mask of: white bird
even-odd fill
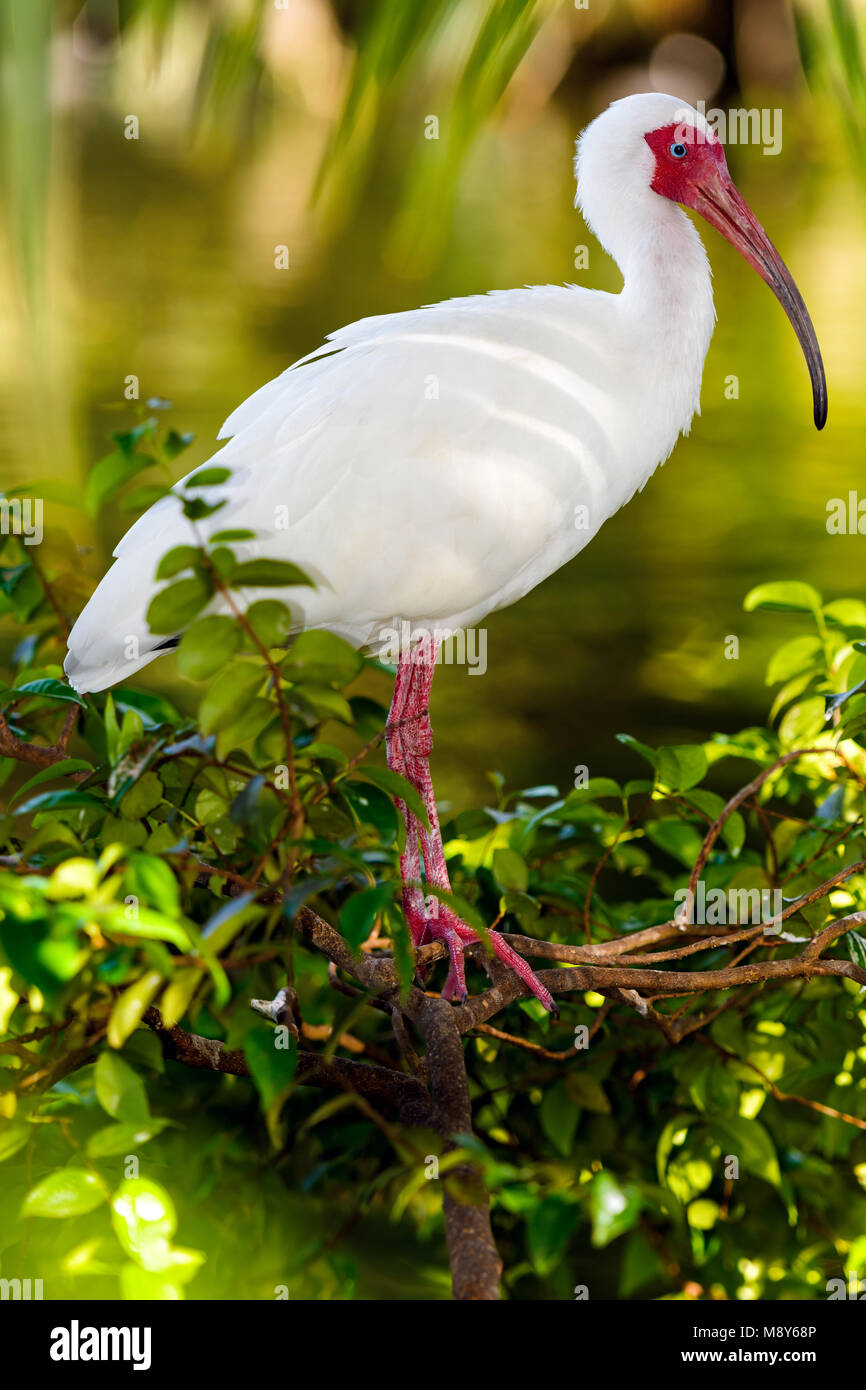
[[[728,239],[773,289],[798,336],[810,371],[817,428],[826,422],[826,388],[820,352],[807,310],[783,261],[729,178],[722,145],[702,115],[674,96],[647,93],[616,101],[583,132],[576,151],[577,201],[590,228],[621,269],[624,285],[616,295],[565,284],[500,291],[361,320],[331,335],[326,343],[250,396],[227,420],[218,437],[231,439],[217,457],[233,474],[208,497],[227,503],[194,534],[176,497],[165,496],[136,521],[115,550],[116,559],[71,631],[65,671],[76,690],[97,692],[130,675],[174,643],[150,632],[144,614],[156,591],[156,564],[167,550],[227,528],[249,528],[257,538],[234,546],[241,560],[262,556],[290,559],[312,576],[317,587],[285,591],[297,628],[329,629],[373,651],[395,630],[405,633],[387,731],[388,763],[412,781],[426,802],[429,830],[401,803],[408,831],[401,865],[404,910],[415,942],[442,938],[451,957],[444,995],[465,997],[463,944],[476,938],[448,907],[422,893],[421,874],[438,889],[450,887],[428,764],[432,739],[427,711],[438,639],[517,600],[574,556],[665,460],[699,408],[701,375],[715,320],[710,270],[699,234],[678,203],[698,212]],[[494,932],[495,948],[552,1012],[553,999],[525,962]],[[250,589],[247,603],[267,595]]]

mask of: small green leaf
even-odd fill
[[[139,1075],[115,1052],[104,1050],[99,1055],[94,1071],[94,1086],[97,1098],[101,1106],[110,1117],[129,1124],[138,1124],[150,1120],[150,1113],[143,1082]]]
[[[154,634],[173,634],[186,627],[209,601],[212,595],[212,587],[210,577],[200,573],[171,584],[157,593],[148,606],[146,617],[149,628]]]
[[[393,797],[402,801],[417,818],[425,829],[429,829],[429,822],[425,805],[418,791],[408,780],[389,768],[380,768],[371,767],[358,769],[349,781],[356,781],[360,779],[370,782]]]
[[[628,734],[621,733],[616,735],[616,740],[637,753],[655,768],[657,761],[657,754],[655,750]]]
[[[238,662],[220,673],[208,689],[201,703],[199,716],[202,732],[206,734],[214,733],[234,723],[241,715],[262,684],[265,676],[264,670],[260,665]]]
[[[107,1193],[104,1183],[94,1173],[79,1167],[66,1167],[50,1174],[37,1183],[26,1196],[22,1209],[22,1216],[30,1217],[66,1218],[84,1214],[93,1210],[106,1199]]]
[[[287,606],[278,600],[261,600],[250,606],[246,612],[246,618],[259,641],[267,648],[284,646],[290,634],[292,623],[291,613]]]
[[[163,799],[164,787],[159,777],[154,771],[146,771],[140,775],[121,799],[119,808],[121,816],[130,820],[137,820],[146,816],[158,806]]]
[[[150,1117],[147,1121],[140,1123],[120,1123],[108,1125],[92,1134],[87,1142],[87,1155],[92,1158],[112,1157],[129,1154],[164,1130],[168,1122]]]
[[[226,529],[213,533],[210,537],[211,544],[232,543],[256,539],[256,533],[251,530],[240,528],[235,529]]]
[[[492,858],[493,875],[502,891],[513,890],[520,892],[525,892],[528,886],[529,878],[529,871],[526,863],[522,856],[512,849],[505,847],[501,847],[494,850]]]
[[[199,547],[188,545],[180,545],[170,550],[163,556],[158,565],[155,576],[156,580],[161,580],[173,577],[184,570],[200,566],[202,561],[202,553]]]
[[[60,761],[42,769],[24,783],[11,797],[8,806],[8,810],[18,800],[34,787],[48,781],[79,771],[93,771],[93,765],[85,760],[73,758],[59,760]]]
[[[709,1127],[721,1144],[724,1153],[737,1158],[744,1169],[765,1180],[776,1188],[781,1189],[781,1175],[775,1146],[769,1132],[756,1120],[733,1114],[714,1117]]]
[[[566,1158],[570,1155],[580,1113],[579,1107],[573,1102],[563,1082],[559,1081],[545,1089],[540,1109],[540,1116],[542,1128],[559,1153]]]
[[[235,571],[232,582],[232,587],[285,587],[303,585],[314,587],[314,582],[302,569],[288,562],[261,558],[239,563]]]
[[[41,793],[16,809],[15,815],[30,814],[47,809],[65,809],[87,807],[105,811],[105,803],[92,794],[75,788],[62,788]]]
[[[14,697],[18,698],[22,695],[38,696],[42,698],[51,699],[67,703],[73,703],[86,708],[86,701],[67,684],[55,679],[46,678],[28,682],[13,688]]]
[[[135,452],[129,453],[118,451],[105,456],[95,464],[88,477],[85,489],[85,507],[90,516],[95,516],[102,505],[113,497],[134,477],[143,470],[153,465],[153,459],[146,455]]]
[[[820,639],[817,635],[806,634],[793,639],[776,650],[771,659],[766,672],[765,683],[769,685],[788,680],[808,670],[821,670],[820,661],[823,651]]]
[[[109,1044],[112,1048],[119,1048],[139,1025],[144,1012],[152,1001],[163,982],[163,974],[157,970],[149,970],[125,989],[115,1001],[109,1017],[107,1036]]]
[[[776,611],[790,611],[819,613],[821,609],[821,596],[812,586],[800,581],[783,581],[762,584],[754,588],[747,594],[743,604],[745,611],[750,612],[758,608]]]
[[[697,785],[704,777],[708,768],[708,760],[703,747],[696,745],[675,746],[658,749],[657,769],[660,782],[672,791],[685,791]]]
[[[125,897],[131,895],[162,913],[175,916],[180,910],[180,900],[177,880],[167,862],[153,854],[133,853],[129,858],[124,874],[123,885]]]
[[[207,487],[222,484],[231,476],[231,469],[220,466],[211,466],[202,468],[186,479],[183,486],[189,488]]]
[[[178,666],[182,674],[193,680],[207,680],[228,663],[240,647],[242,639],[241,629],[234,618],[218,615],[210,615],[197,620],[185,632],[178,649]]]
[[[195,434],[190,432],[179,432],[172,428],[168,433],[163,444],[164,453],[168,459],[173,459],[188,448],[195,441]]]
[[[622,1186],[611,1172],[605,1170],[596,1174],[590,1185],[590,1210],[592,1222],[592,1244],[597,1248],[602,1248],[621,1235],[635,1226],[641,1211],[642,1201],[637,1191],[629,1185]]]
[[[350,683],[359,673],[364,664],[362,656],[347,642],[335,634],[325,631],[312,630],[298,634],[282,667],[286,678],[298,682],[306,682],[322,685],[332,683],[344,686]]]
[[[282,1099],[290,1087],[297,1063],[297,1049],[293,1044],[285,1047],[277,1046],[280,1036],[276,1030],[255,1028],[247,1036],[243,1045],[244,1054],[257,1089],[261,1097],[263,1109],[268,1110]]]
[[[534,1207],[528,1219],[527,1240],[530,1259],[537,1273],[543,1277],[552,1272],[562,1257],[580,1219],[580,1207],[556,1193],[545,1198]]]
[[[377,918],[383,911],[387,903],[393,898],[394,888],[392,884],[381,884],[371,888],[363,890],[353,895],[341,909],[339,922],[341,934],[350,946],[357,948],[367,939]]]

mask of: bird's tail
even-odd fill
[[[100,583],[70,632],[64,669],[72,687],[80,693],[95,693],[127,679],[161,654],[177,645],[178,636],[161,636],[150,632],[146,619],[146,610],[153,592],[151,587],[137,580],[128,557],[117,559]]]

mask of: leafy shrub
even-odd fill
[[[7,791],[0,872],[0,1253],[4,1277],[44,1277],[47,1297],[182,1297],[190,1279],[196,1297],[446,1297],[440,1198],[472,1170],[490,1195],[506,1290],[514,1297],[624,1296],[825,1297],[826,1279],[866,1266],[866,979],[864,807],[866,780],[866,604],[854,598],[827,602],[799,581],[766,585],[748,595],[745,608],[787,612],[792,634],[770,657],[767,682],[778,687],[767,725],[688,746],[651,748],[628,736],[637,775],[625,784],[598,777],[558,795],[551,787],[512,791],[497,777],[491,805],[458,814],[443,828],[458,901],[467,916],[555,944],[581,984],[565,983],[561,1024],[524,997],[497,1021],[465,1027],[464,1049],[475,1126],[453,1154],[433,1130],[394,1122],[349,1085],[324,1098],[297,1060],[341,1057],[425,1076],[423,1062],[384,1009],[297,930],[306,912],[337,926],[342,940],[367,960],[392,959],[403,1000],[413,983],[413,953],[399,904],[400,823],[391,797],[416,794],[381,763],[384,708],[352,691],[365,660],[334,635],[309,631],[286,643],[292,619],[279,588],[304,576],[281,561],[237,559],[237,532],[165,556],[149,621],[157,633],[186,629],[176,660],[200,694],[195,716],[134,685],[84,699],[68,688],[59,663],[64,605],[74,588],[17,537],[0,537],[0,613],[18,629],[9,684],[0,689],[0,773]],[[190,439],[143,420],[92,472],[87,501],[93,509],[123,494],[135,510],[168,488],[137,477],[155,464],[165,470]],[[772,932],[730,919],[709,929],[674,919],[688,883],[708,892],[782,892],[785,920]],[[221,1075],[179,1063],[171,1031],[218,1056]],[[717,973],[676,990],[632,982],[658,968]],[[194,522],[208,512],[200,490],[222,480],[212,468],[188,482],[180,503]],[[249,1009],[250,998],[272,1000],[288,981],[297,1002],[290,1014]],[[245,611],[240,590],[252,581],[275,595]],[[352,757],[326,735],[337,724],[358,744]],[[485,988],[483,951],[469,974],[473,995]],[[286,1046],[273,1046],[278,1018],[291,1021]],[[440,1161],[443,1182],[428,1181],[431,1157]],[[809,958],[810,942],[845,915]],[[201,615],[216,593],[224,611]]]

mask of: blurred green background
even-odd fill
[[[793,333],[768,290],[709,228],[719,321],[705,370],[702,418],[649,485],[574,562],[514,607],[488,620],[488,674],[443,667],[434,697],[438,792],[459,807],[482,797],[487,769],[500,768],[511,783],[570,783],[576,763],[617,776],[632,757],[613,738],[622,729],[654,743],[679,743],[762,719],[764,655],[784,616],[741,614],[742,595],[762,579],[801,577],[830,595],[857,592],[863,565],[861,537],[826,534],[826,503],[861,484],[866,338],[861,3],[813,0],[793,8],[782,0],[594,0],[584,9],[562,0],[87,0],[2,0],[4,194],[0,200],[0,428],[3,488],[59,478],[73,493],[47,489],[45,557],[74,562],[81,588],[64,596],[75,613],[131,517],[115,506],[92,523],[62,501],[78,494],[110,431],[133,421],[124,379],[137,375],[142,396],[172,401],[171,423],[198,436],[183,471],[210,455],[219,425],[241,399],[346,321],[490,288],[568,280],[616,290],[619,277],[573,210],[572,147],[578,131],[614,97],[656,87],[708,105],[780,108],[784,141],[777,157],[752,144],[728,149],[733,177],[789,263],[810,309],[824,353],[830,392],[830,422],[821,436],[813,430],[807,377]],[[148,669],[143,682],[184,695],[170,658]],[[575,247],[589,245],[589,270],[575,270]],[[740,659],[725,659],[725,639],[740,636]],[[370,692],[387,698],[386,678],[370,674]],[[288,246],[289,269],[275,269],[275,247]],[[725,399],[728,375],[739,377],[739,400]],[[425,139],[431,114],[439,119],[439,140]],[[11,650],[13,631],[1,627],[2,655]]]

